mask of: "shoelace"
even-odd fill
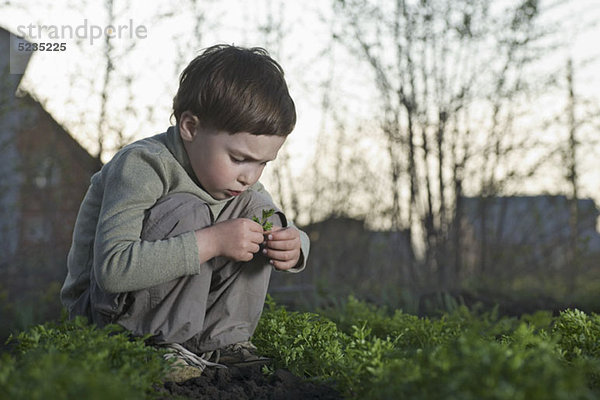
[[[244,342],[239,342],[232,345],[231,344],[231,349],[234,351],[244,350],[251,351],[256,351],[257,349],[250,341],[246,341]]]
[[[164,355],[164,359],[168,360],[172,358],[177,357],[181,358],[185,361],[190,365],[203,369],[207,367],[224,368],[228,368],[225,365],[209,361],[194,353],[188,350],[179,344],[177,343],[161,343],[160,345],[165,348],[171,350],[171,352]]]

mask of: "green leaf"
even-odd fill
[[[272,223],[268,221],[268,218],[274,215],[275,211],[274,209],[271,209],[267,210],[262,210],[262,218],[260,219],[256,216],[252,217],[252,220],[257,223],[258,223],[262,226],[264,231],[268,231],[272,229],[273,225]]]

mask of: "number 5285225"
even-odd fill
[[[50,43],[41,42],[43,43],[18,43],[17,47],[18,51],[24,51],[28,52],[35,51],[66,51],[66,43],[62,42],[63,43],[56,42]]]

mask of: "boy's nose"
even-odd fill
[[[251,178],[249,173],[245,173],[238,176],[238,182],[242,184],[244,186],[249,186],[251,183]]]
[[[239,175],[238,180],[241,184],[245,186],[249,186],[256,182],[258,179],[257,172],[253,170],[249,170]]]
[[[244,186],[247,186],[248,185],[248,181],[246,177],[244,176],[239,176],[238,178],[238,182]]]

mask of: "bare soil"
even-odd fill
[[[191,379],[182,383],[166,382],[159,391],[164,399],[175,397],[194,399],[227,400],[242,400],[246,399],[263,400],[302,400],[307,399],[338,400],[343,398],[338,392],[329,386],[312,382],[302,379],[283,369],[278,369],[271,375],[264,375],[260,366],[241,367],[232,367],[225,369],[215,369],[207,368],[201,377]]]

